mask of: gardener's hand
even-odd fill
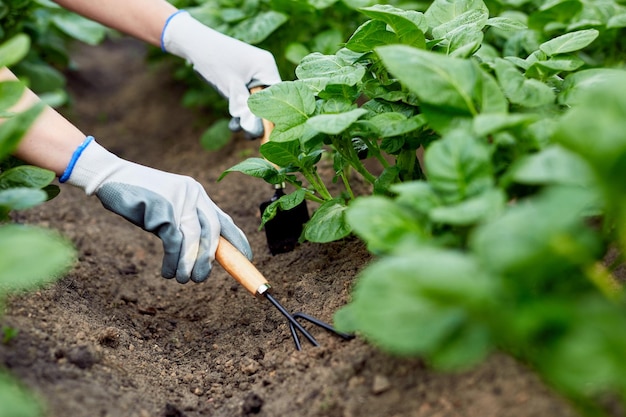
[[[270,86],[281,81],[275,60],[271,53],[222,34],[202,24],[185,11],[179,11],[168,18],[162,33],[162,49],[189,61],[197,72],[209,83],[213,85],[221,94],[229,100],[229,110],[232,117],[231,129],[241,128],[253,137],[260,137],[264,131],[261,120],[252,114],[247,105],[247,100],[250,94],[249,89],[256,86]]]
[[[163,243],[164,251],[162,274],[166,279],[176,277],[178,282],[185,283],[190,279],[196,282],[204,281],[210,274],[220,234],[228,240],[246,256],[252,258],[251,248],[243,232],[233,223],[232,219],[216,206],[199,183],[189,177],[164,172],[133,163],[120,158],[109,152],[89,137],[74,154],[74,158],[60,179],[83,189],[88,195],[95,194],[106,208],[122,216],[134,224],[160,237]]]

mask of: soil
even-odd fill
[[[20,330],[18,336],[6,345],[0,345],[0,362],[47,403],[47,416],[86,416],[173,417],[177,416],[392,417],[479,416],[483,417],[576,416],[575,410],[552,392],[526,367],[499,353],[472,370],[445,375],[429,369],[422,360],[391,357],[358,338],[346,342],[325,332],[311,329],[322,345],[316,348],[303,343],[303,351],[296,351],[284,318],[266,301],[253,298],[218,265],[205,283],[183,285],[160,277],[161,245],[157,238],[133,226],[102,207],[96,198],[86,198],[80,190],[64,186],[61,195],[47,204],[20,214],[16,220],[58,230],[75,243],[80,260],[64,278],[38,292],[11,297],[0,323]],[[172,79],[170,69],[147,65],[144,46],[124,37],[96,47],[79,46],[74,56],[77,69],[67,74],[74,105],[61,111],[81,129],[124,158],[164,170],[190,175],[204,184],[214,201],[230,214],[247,235],[255,252],[255,264],[274,286],[276,298],[290,310],[302,310],[330,323],[333,313],[348,301],[358,273],[373,259],[356,238],[327,244],[304,243],[288,254],[270,255],[263,231],[259,231],[259,203],[271,197],[271,187],[260,180],[238,174],[231,174],[219,183],[215,182],[223,170],[258,152],[258,143],[235,135],[222,150],[210,153],[200,148],[199,137],[213,117],[180,106],[184,87]]]

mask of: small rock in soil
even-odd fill
[[[264,403],[264,400],[255,393],[250,393],[244,400],[243,404],[242,409],[244,415],[258,414],[261,410]]]
[[[167,403],[165,407],[164,417],[185,417],[185,415],[179,408],[172,404],[168,403]]]
[[[117,348],[119,345],[120,333],[118,329],[111,327],[107,327],[101,331],[98,335],[98,342],[103,346],[113,348]]]
[[[371,390],[373,394],[377,395],[382,393],[390,389],[391,388],[391,384],[387,377],[386,377],[382,375],[375,375],[374,378]]]
[[[89,347],[85,345],[83,345],[72,348],[65,353],[65,356],[69,362],[82,369],[86,369],[90,368],[100,360]]]

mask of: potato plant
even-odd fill
[[[57,194],[59,188],[50,184],[55,176],[53,172],[18,163],[8,158],[30,125],[44,107],[41,103],[21,113],[16,114],[9,111],[22,95],[25,88],[21,81],[0,82],[0,118],[4,119],[0,126],[0,308],[8,295],[17,291],[32,290],[61,276],[74,261],[74,250],[70,244],[56,234],[49,231],[24,225],[10,224],[9,212],[29,208],[48,200]],[[43,407],[22,385],[0,367],[0,417],[24,417],[43,415]],[[29,50],[30,44],[29,38],[23,34],[18,34],[0,44],[0,67],[11,66],[23,59]],[[0,337],[1,343],[10,343],[13,338],[18,337],[16,329],[6,326],[2,326]]]
[[[626,361],[621,353],[626,349],[624,292],[602,260],[609,247],[623,249],[626,242],[623,190],[626,110],[623,38],[626,10],[619,2],[455,0],[435,0],[423,13],[380,4],[360,9],[366,19],[336,54],[309,54],[296,69],[297,80],[284,82],[251,96],[249,103],[254,112],[277,125],[268,144],[261,146],[262,158],[249,158],[225,172],[243,172],[271,183],[290,182],[296,190],[275,203],[288,208],[305,198],[322,203],[306,227],[303,238],[320,243],[356,233],[378,257],[358,278],[351,302],[336,314],[336,324],[344,331],[354,331],[393,354],[422,357],[439,370],[458,370],[477,364],[495,350],[505,351],[532,368],[587,415],[606,415],[609,408],[626,406]],[[322,154],[332,155],[336,176],[345,183],[345,192],[331,196],[317,171]],[[372,196],[353,196],[346,170],[351,169],[372,185]],[[377,176],[364,169],[363,157],[379,160],[381,171]],[[424,167],[420,167],[414,153],[420,147],[425,148]]]

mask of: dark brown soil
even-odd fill
[[[18,220],[59,230],[76,244],[80,260],[65,278],[41,291],[12,298],[0,323],[20,330],[18,336],[7,345],[0,345],[0,362],[46,401],[49,416],[86,416],[172,417],[176,416],[391,417],[461,416],[500,417],[545,416],[557,417],[576,416],[570,407],[542,384],[535,375],[506,356],[495,355],[476,369],[457,374],[440,374],[428,369],[419,359],[408,360],[391,357],[358,339],[345,342],[320,331],[320,349],[305,345],[302,352],[295,351],[285,321],[268,302],[254,299],[217,265],[206,283],[182,285],[160,278],[161,244],[157,239],[102,208],[96,198],[86,198],[81,191],[65,186],[61,195],[50,203],[19,215]],[[255,251],[255,264],[274,285],[276,297],[289,309],[304,311],[330,322],[335,311],[347,302],[357,274],[371,259],[363,244],[354,239],[324,245],[307,243],[289,253],[270,256],[263,231],[258,231],[258,204],[271,196],[271,187],[256,179],[233,173],[220,183],[215,182],[222,171],[248,156],[257,154],[258,144],[235,136],[224,149],[211,154],[201,149],[198,137],[211,120],[179,105],[184,88],[172,81],[169,71],[146,66],[143,46],[123,38],[94,48],[82,47],[76,52],[77,71],[69,76],[75,105],[64,113],[86,132],[121,156],[157,168],[193,176],[205,185],[210,195],[245,230]]]

